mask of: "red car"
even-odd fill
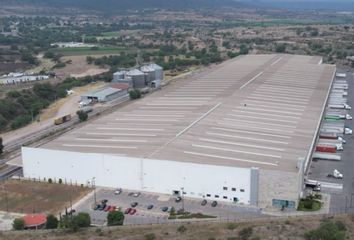
[[[132,208],[127,208],[124,213],[125,214],[129,214],[132,210]]]
[[[131,209],[130,213],[128,214],[133,215],[138,211],[136,209]]]
[[[110,211],[108,210],[112,207],[109,205],[107,205],[104,209],[105,212]]]
[[[116,206],[111,206],[111,208],[107,211],[111,212],[116,210]]]

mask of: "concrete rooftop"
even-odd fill
[[[196,77],[177,81],[158,91],[70,132],[43,146],[43,148],[71,151],[112,154],[133,157],[139,157],[241,167],[254,167],[295,172],[299,158],[305,158],[308,153],[330,86],[335,70],[335,66],[319,64],[321,59],[317,57],[284,55],[247,55],[226,62]]]

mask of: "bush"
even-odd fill
[[[23,230],[25,225],[24,224],[24,220],[21,218],[15,218],[13,222],[12,226],[14,230]]]
[[[62,184],[62,180],[63,179],[59,178],[58,183],[61,184]]]
[[[345,238],[345,231],[347,230],[343,230],[344,223],[341,227],[342,224],[339,224],[340,226],[337,225],[337,223],[333,223],[332,221],[326,221],[320,225],[317,229],[310,231],[305,234],[305,238],[308,240],[344,240]]]
[[[78,115],[80,122],[82,122],[87,121],[88,117],[88,114],[85,112],[80,110],[75,113]]]
[[[145,237],[146,240],[155,240],[156,238],[155,234],[153,233],[148,233],[150,234],[146,234]]]
[[[77,214],[79,215],[74,216],[72,220],[73,223],[77,225],[77,226],[81,228],[84,227],[89,227],[91,225],[91,221],[90,216],[88,213],[81,212],[79,213]]]
[[[108,226],[112,226],[123,225],[124,221],[124,214],[120,211],[111,211],[113,212],[109,212],[107,216],[107,224]]]
[[[237,228],[237,223],[228,223],[227,225],[227,229],[232,230],[233,230]]]
[[[242,240],[246,240],[250,238],[253,232],[253,228],[251,227],[247,227],[243,229],[239,232],[239,236]]]
[[[3,140],[1,136],[0,139],[0,156],[3,152],[4,147],[3,144]]]
[[[140,90],[136,89],[132,89],[134,90],[130,90],[129,93],[130,99],[139,99],[141,96],[141,94]]]
[[[48,229],[56,229],[58,226],[58,220],[54,215],[50,214],[48,215],[47,216],[46,228]]]
[[[177,230],[178,232],[183,233],[187,231],[187,228],[183,225],[182,225],[178,227]]]
[[[50,177],[48,180],[48,183],[52,183],[53,181]]]

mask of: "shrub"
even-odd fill
[[[232,230],[233,230],[237,228],[237,223],[228,223],[227,225],[227,229]]]
[[[62,184],[62,180],[63,179],[59,178],[58,183],[61,184]]]
[[[52,183],[53,182],[51,178],[49,178],[48,181],[48,183]]]
[[[153,233],[148,233],[150,234],[146,234],[145,237],[146,240],[155,240],[156,238],[155,234]]]
[[[344,240],[345,238],[345,231],[347,231],[342,228],[345,227],[343,223],[336,224],[338,223],[333,223],[333,221],[324,221],[317,229],[307,232],[304,237],[308,240]]]
[[[24,224],[24,220],[21,218],[15,218],[12,225],[14,230],[23,230],[25,225]]]
[[[249,239],[253,232],[253,228],[251,227],[245,227],[247,228],[243,228],[239,233],[239,237],[243,240],[245,240]]]
[[[124,214],[120,211],[111,211],[113,212],[109,212],[107,216],[107,224],[108,226],[112,226],[123,225],[124,221]]]
[[[141,97],[141,93],[140,90],[136,89],[131,90],[129,91],[129,95],[131,99],[139,99]]]
[[[48,229],[56,229],[58,226],[58,220],[54,215],[50,214],[48,215],[47,216],[46,228]]]
[[[88,118],[88,114],[85,112],[80,110],[75,113],[78,115],[80,122],[86,121]]]
[[[187,231],[187,228],[183,225],[182,225],[178,227],[177,230],[178,232],[183,233]]]

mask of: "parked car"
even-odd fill
[[[128,195],[129,196],[138,197],[142,194],[139,192],[130,192]]]
[[[110,205],[107,205],[104,209],[105,212],[108,212],[111,207]]]
[[[168,211],[168,207],[163,207],[160,209],[164,212],[167,212]]]
[[[105,209],[106,205],[107,204],[101,204],[98,210],[103,211]]]
[[[133,215],[138,211],[136,209],[130,209],[132,210],[128,213],[131,215]]]
[[[183,199],[181,197],[177,197],[175,200],[176,203],[177,201],[177,203],[181,201]]]
[[[213,201],[211,204],[212,207],[216,207],[217,205],[217,201]]]
[[[111,206],[111,208],[107,211],[111,212],[116,210],[116,206]]]
[[[103,204],[105,204],[109,201],[107,199],[103,199],[101,202]]]
[[[203,199],[201,203],[202,206],[205,206],[207,204],[207,200],[205,199]]]
[[[100,204],[96,204],[93,209],[94,210],[98,210],[100,208]]]
[[[132,209],[133,208],[127,208],[124,212],[124,214],[129,214]]]
[[[131,207],[136,207],[138,204],[138,202],[133,202],[132,204],[131,202]]]
[[[122,188],[117,188],[114,193],[116,195],[118,195],[122,193]]]
[[[150,205],[147,206],[147,209],[150,210],[154,207],[151,203]]]

